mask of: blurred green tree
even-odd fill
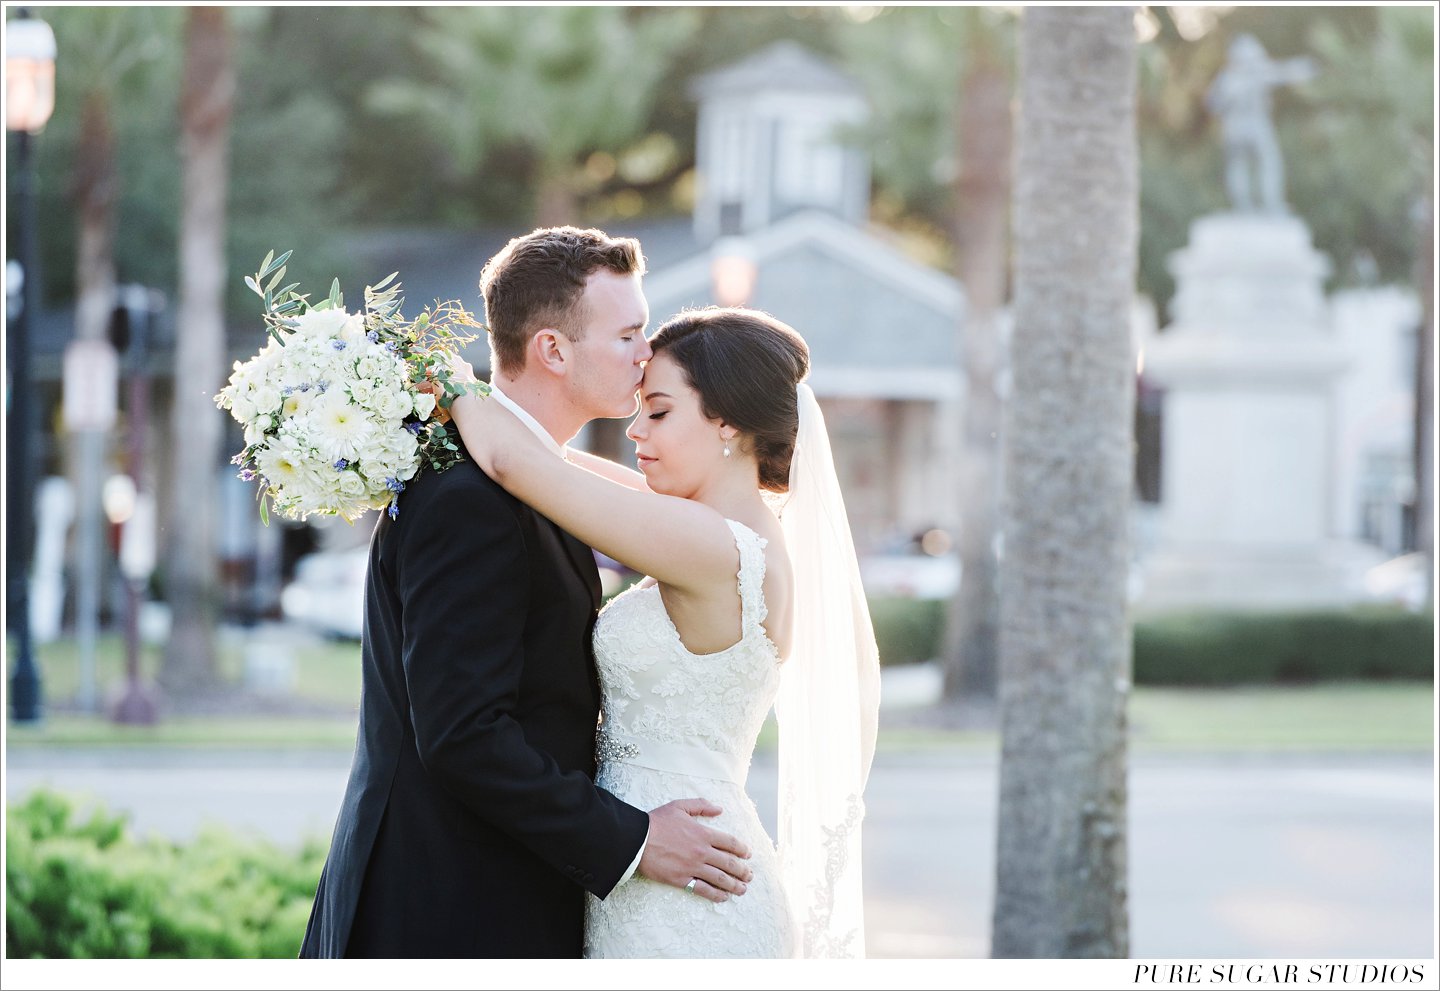
[[[1007,59],[1005,49],[991,53],[980,50],[996,33],[990,26],[1004,15],[949,7],[937,8],[865,8],[840,22],[833,28],[845,67],[862,81],[873,106],[869,123],[854,136],[870,153],[876,188],[874,207],[877,220],[910,228],[921,238],[945,244],[942,257],[949,255],[948,237],[955,233],[955,197],[962,150],[957,133],[964,75],[978,66]]]
[[[95,255],[81,243],[79,206],[70,199],[82,162],[98,161],[81,143],[94,140],[83,109],[89,79],[108,108],[113,165],[107,183],[112,211],[113,281],[138,282],[171,292],[176,284],[178,227],[180,179],[178,97],[180,88],[182,11],[177,8],[121,7],[46,7],[36,12],[53,23],[58,43],[56,112],[39,147],[41,235],[47,303],[69,303],[80,298],[79,259]],[[357,152],[365,162],[380,160],[379,152],[410,154],[394,142],[363,142],[346,128],[356,97],[335,94],[348,83],[343,68],[359,76],[350,48],[319,46],[286,18],[315,8],[237,8],[232,11],[238,77],[232,139],[234,161],[229,192],[232,220],[226,231],[228,256],[253,263],[277,243],[298,249],[291,271],[297,278],[325,282],[346,262],[344,228],[363,211],[386,210],[405,217],[406,194],[418,188],[432,201],[435,192],[413,184],[396,189],[391,197],[368,198],[345,171]],[[395,9],[338,8],[318,11],[323,32],[396,44],[408,26]],[[235,278],[226,282],[228,310],[253,314],[255,297]],[[137,38],[135,51],[119,51],[118,71],[105,69],[90,53],[116,48],[113,38]],[[355,22],[373,22],[367,34]],[[90,166],[85,174],[106,174]]]
[[[1126,957],[1128,948],[1125,717],[1131,668],[1127,594],[1135,389],[1130,327],[1138,235],[1135,7],[1030,7],[1022,14],[1014,205],[1015,313],[1012,354],[1013,386],[1007,402],[1000,652],[1001,765],[992,955],[998,957]]]
[[[74,217],[74,251],[69,257],[70,285],[76,307],[76,338],[104,339],[114,301],[116,281],[115,241],[122,186],[118,156],[120,139],[118,117],[131,102],[164,101],[164,87],[173,82],[175,67],[172,54],[180,23],[175,11],[166,8],[56,7],[42,9],[38,14],[50,22],[57,39],[57,105],[50,140],[68,149],[68,182],[63,189]]]
[[[1307,55],[1317,60],[1319,72],[1314,82],[1275,91],[1275,123],[1284,155],[1290,209],[1311,227],[1315,242],[1334,262],[1331,286],[1410,281],[1417,253],[1412,215],[1426,184],[1423,153],[1432,145],[1433,9],[1337,6],[1241,7],[1225,11],[1175,7],[1148,7],[1153,38],[1142,45],[1140,101],[1142,172],[1140,287],[1163,306],[1174,291],[1167,265],[1170,254],[1187,243],[1189,223],[1202,214],[1226,209],[1217,126],[1205,109],[1204,92],[1222,65],[1229,40],[1241,33],[1252,33],[1275,59]]]
[[[944,697],[994,699],[997,684],[999,473],[1002,420],[998,378],[1005,364],[998,320],[1008,297],[1010,180],[1012,165],[1012,105],[1015,16],[1008,8],[890,8],[853,22],[839,33],[849,62],[866,83],[876,110],[866,137],[880,180],[906,207],[947,214],[954,273],[966,290],[966,313],[957,331],[966,382],[958,472],[959,552],[964,579],[951,603],[944,654]]]
[[[1189,223],[1202,214],[1226,208],[1218,141],[1204,104],[1204,92],[1224,61],[1226,44],[1236,33],[1252,32],[1276,58],[1310,54],[1321,63],[1316,82],[1276,93],[1276,119],[1286,162],[1291,207],[1312,226],[1317,246],[1336,261],[1334,285],[1367,280],[1409,281],[1416,252],[1410,215],[1415,199],[1411,151],[1399,151],[1395,126],[1423,125],[1420,142],[1429,147],[1433,11],[1429,9],[1308,6],[1210,8],[1151,6],[1142,15],[1149,28],[1140,51],[1141,216],[1139,289],[1164,306],[1174,290],[1167,257],[1187,243]],[[962,18],[979,12],[952,8],[859,8],[825,25],[851,69],[864,79],[878,111],[863,136],[876,167],[875,215],[880,221],[915,235],[911,246],[924,256],[941,263],[956,246],[952,230],[954,183],[963,159],[954,153],[959,76],[964,66]],[[927,30],[908,30],[928,20]]]
[[[590,185],[583,159],[595,152],[617,153],[643,129],[658,93],[655,86],[678,46],[696,27],[695,13],[683,8],[637,17],[620,7],[466,7],[426,9],[411,41],[418,57],[410,74],[376,81],[366,93],[365,107],[387,117],[420,121],[443,141],[451,170],[480,185],[488,181],[481,169],[498,154],[523,158],[534,196],[533,221],[542,227],[579,221],[578,198]]]
[[[225,286],[227,312],[239,315],[253,331],[253,351],[264,342],[255,296],[243,285],[239,273],[252,271],[268,250],[296,250],[288,269],[289,278],[322,293],[336,275],[348,285],[357,277],[375,280],[375,273],[354,273],[346,247],[348,230],[376,205],[388,210],[392,203],[381,194],[370,199],[351,171],[356,150],[389,148],[388,142],[365,142],[355,107],[357,96],[344,88],[363,86],[365,66],[375,67],[384,43],[397,44],[407,26],[404,8],[235,8],[231,12],[236,80],[236,99],[231,122],[229,187],[225,250],[229,265]]]

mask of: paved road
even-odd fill
[[[1137,758],[1131,763],[1130,804],[1132,957],[1430,958],[1434,955],[1433,763],[1429,755],[1374,757],[1272,756]],[[994,864],[997,765],[994,755],[931,751],[879,754],[868,791],[865,845],[869,950],[874,957],[985,957]],[[13,750],[8,755],[6,793],[10,801],[40,785],[96,795],[113,808],[129,810],[138,828],[184,839],[209,821],[289,844],[308,834],[328,836],[343,787],[349,755],[333,752],[186,753],[161,751],[60,753]],[[772,830],[775,768],[762,756],[752,770],[749,789]]]

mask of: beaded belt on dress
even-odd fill
[[[662,742],[613,731],[601,731],[597,737],[596,755],[600,762],[625,763],[662,771],[725,781],[744,786],[750,765],[748,758],[709,749],[703,746]]]

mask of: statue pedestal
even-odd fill
[[[1219,606],[1301,606],[1344,603],[1359,598],[1364,569],[1382,559],[1377,550],[1330,538],[1334,438],[1333,392],[1347,361],[1342,346],[1332,335],[1322,285],[1329,262],[1311,246],[1308,230],[1296,217],[1223,213],[1199,219],[1192,227],[1190,246],[1171,257],[1177,286],[1173,324],[1151,342],[1145,353],[1145,378],[1164,389],[1160,540],[1142,569],[1141,609]]]

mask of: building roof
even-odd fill
[[[790,41],[780,41],[732,65],[712,71],[693,80],[689,88],[692,98],[699,99],[717,95],[803,91],[863,95],[864,91],[857,82],[797,43]]]
[[[862,396],[882,398],[944,399],[957,397],[961,389],[957,329],[964,313],[963,292],[957,280],[914,261],[870,233],[818,210],[795,214],[743,240],[757,267],[757,279],[749,305],[778,317],[800,332],[812,349],[812,386],[820,396]],[[706,251],[648,276],[645,288],[654,323],[682,309],[712,304],[711,255]]]

